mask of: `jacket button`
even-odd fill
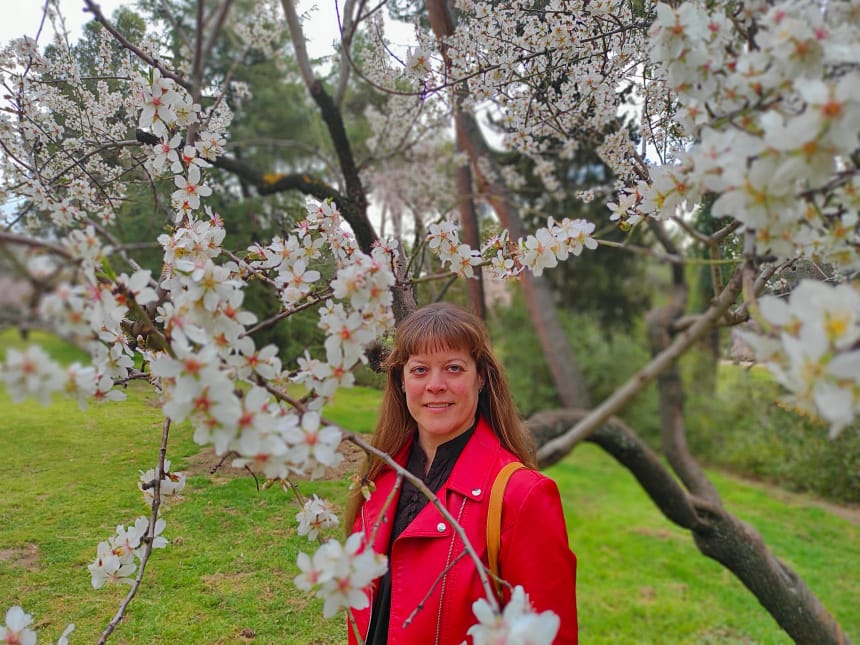
[[[441,533],[445,531],[447,527],[445,523],[443,522],[439,522],[436,527],[437,532]]]
[[[472,490],[472,495],[474,496],[478,496],[481,494],[482,490],[481,488],[477,488]]]

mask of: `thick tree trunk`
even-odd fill
[[[667,470],[659,456],[649,448],[627,426],[614,417],[586,438],[597,444],[631,472],[661,512],[672,522],[691,531],[694,541],[701,553],[719,562],[728,569],[747,587],[787,634],[801,645],[850,645],[851,641],[801,578],[788,566],[772,554],[757,531],[728,512],[719,501],[714,502],[692,494]],[[556,410],[538,413],[528,420],[528,426],[540,444],[562,435],[588,413],[582,410]]]

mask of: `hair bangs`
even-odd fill
[[[470,317],[461,315],[456,309],[429,307],[408,319],[398,328],[394,352],[390,357],[390,365],[403,365],[411,355],[435,353],[439,351],[456,350],[466,351],[474,357],[481,355],[487,342],[481,328],[474,323]]]

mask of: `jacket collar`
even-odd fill
[[[481,500],[484,496],[489,494],[490,479],[494,472],[494,468],[499,462],[502,453],[502,449],[498,439],[486,420],[481,417],[473,435],[465,447],[447,482],[440,490],[440,497],[443,490],[448,489],[474,500]]]
[[[437,497],[444,501],[449,490],[471,500],[480,501],[489,495],[492,483],[499,466],[507,462],[516,460],[515,456],[503,449],[497,437],[485,419],[480,418],[474,433],[464,448],[448,480],[437,492]],[[384,554],[387,550],[399,493],[383,508],[398,476],[393,469],[385,466],[376,479],[376,491],[363,506],[362,517],[377,518],[381,512],[386,516],[379,524],[373,549]],[[451,529],[447,526],[441,531],[437,526],[440,513],[429,503],[404,532],[402,536],[412,535],[441,536],[448,534]],[[393,458],[398,464],[405,465],[413,442],[411,439]],[[366,525],[365,530],[370,533],[372,526]]]
[[[499,463],[516,460],[516,457],[504,450],[489,424],[484,418],[480,416],[473,435],[464,447],[450,476],[437,493],[440,498],[447,488],[474,500],[479,500],[489,493],[488,487],[492,484],[491,479],[495,472],[495,468]],[[400,466],[406,466],[414,439],[410,439],[404,447],[393,457]],[[382,484],[390,478],[392,483],[380,487],[389,491],[397,474],[387,465],[380,473],[378,484]],[[503,454],[509,458],[502,458]]]

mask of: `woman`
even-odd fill
[[[554,482],[537,471],[528,433],[520,422],[502,368],[494,356],[482,320],[463,309],[443,302],[420,308],[399,325],[393,350],[384,363],[389,374],[372,443],[425,482],[461,526],[486,567],[488,498],[497,473],[509,462],[520,461],[528,466],[513,473],[503,497],[499,573],[506,582],[503,603],[514,586],[522,584],[535,611],[553,610],[562,620],[555,643],[576,643],[575,558],[570,550],[558,490]],[[385,643],[458,645],[467,639],[467,629],[478,621],[472,611],[473,601],[485,596],[474,561],[465,551],[462,540],[438,509],[406,480],[398,492],[396,473],[381,461],[370,458],[364,478],[376,486],[366,503],[359,490],[352,494],[345,525],[363,533],[374,550],[389,555],[389,572],[369,589],[369,608],[354,613],[356,625],[350,627],[350,643],[356,643],[355,629],[369,645]]]

